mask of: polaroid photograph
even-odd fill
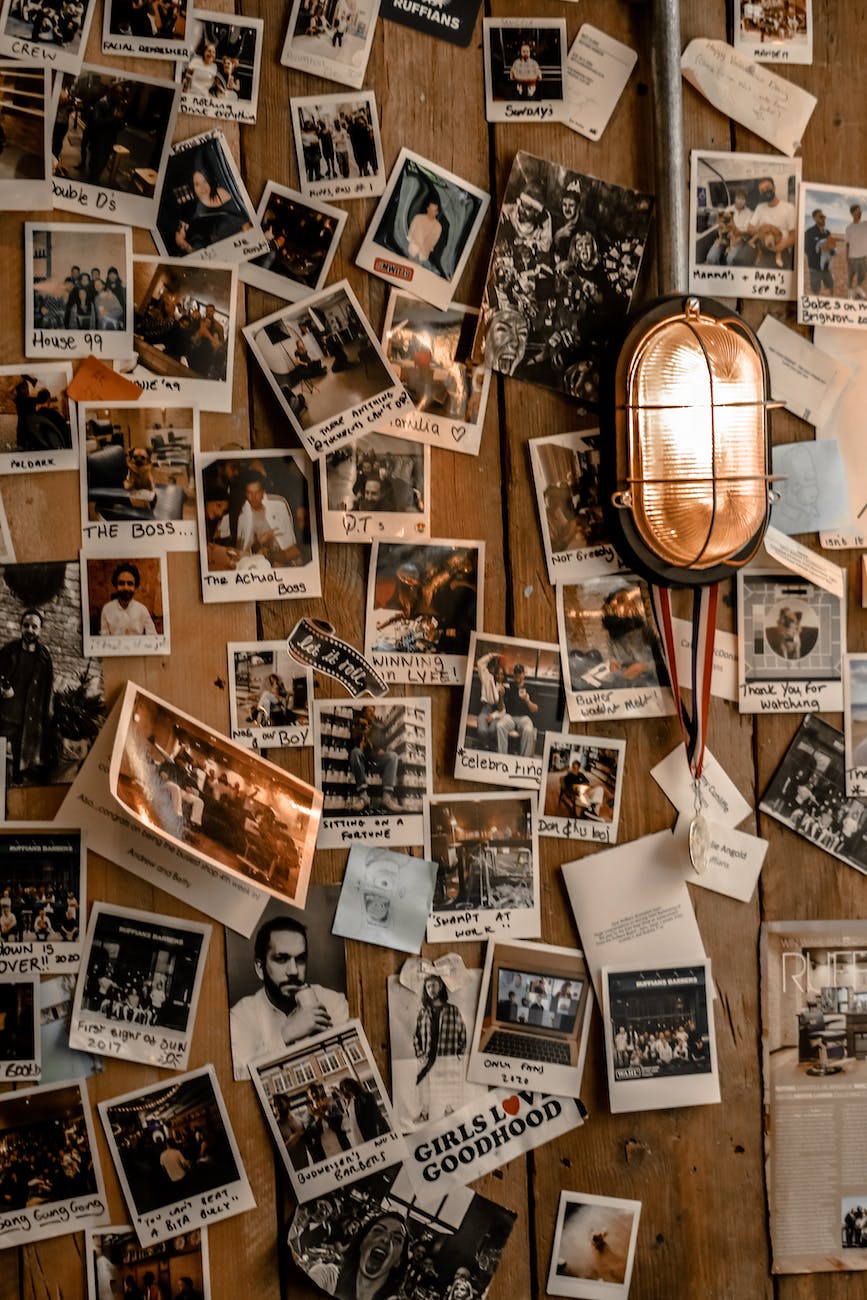
[[[795,251],[798,241],[797,198],[801,175],[801,159],[778,158],[766,155],[692,150],[690,166],[690,227],[693,233],[689,268],[690,290],[694,293],[775,301],[796,298],[795,273]]]
[[[737,573],[739,711],[743,713],[819,711],[825,713],[843,712],[842,662],[846,644],[846,600],[791,572],[779,572],[752,568]]]
[[[598,429],[561,434],[530,440],[529,447],[549,580],[554,585],[580,581],[584,578],[622,571],[623,565],[607,535],[600,493],[600,471],[601,457],[597,440]]]
[[[812,0],[797,0],[794,4],[780,6],[773,0],[734,0],[734,49],[758,62],[775,62],[804,65],[813,63],[813,33]]]
[[[405,289],[442,310],[449,307],[490,203],[489,194],[418,154],[403,147],[400,152],[358,254],[355,264],[393,284]]]
[[[105,1220],[108,1207],[85,1084],[78,1082],[16,1090],[0,1095],[0,1130],[3,1134],[4,1167],[17,1171],[17,1176],[4,1178],[4,1193],[0,1214],[0,1238],[3,1248],[34,1244],[39,1241],[97,1226]]]
[[[190,115],[255,124],[257,116],[264,19],[196,8],[188,15],[186,37],[190,57],[177,66],[181,81],[181,112]]]
[[[167,655],[171,647],[169,616],[167,560],[165,552],[149,555],[136,554],[132,560],[98,556],[82,551],[80,557],[84,654],[103,657],[139,655]]]
[[[161,0],[160,4],[148,0],[104,0],[102,40],[102,53],[147,58],[175,58],[187,54],[189,46],[187,29],[192,0]]]
[[[39,986],[39,1003],[41,1066],[40,1083],[44,1085],[87,1078],[104,1070],[104,1059],[94,1054],[75,1051],[69,1048],[69,1024],[74,996],[76,979],[73,974],[42,979]]]
[[[312,668],[300,665],[288,652],[285,640],[227,644],[230,715],[230,737],[251,749],[296,748],[313,744],[309,707],[314,689]]]
[[[543,774],[539,804],[538,834],[543,837],[611,845],[617,842],[626,748],[626,741],[617,738],[567,734],[558,735],[550,732],[546,735],[543,757]]]
[[[672,714],[675,708],[646,582],[629,573],[587,579],[573,585],[558,585],[556,589],[559,638],[569,720],[576,722],[613,718],[648,717]]]
[[[43,826],[34,823],[20,829],[0,830],[0,880],[3,884],[0,900],[0,966],[6,975],[77,973],[81,961],[82,947],[82,925],[86,896],[86,853],[82,831],[56,829],[50,823]]]
[[[413,4],[413,0],[382,0],[380,16],[387,20],[462,47],[469,46],[473,38],[476,20],[480,7],[480,0],[451,0],[447,6],[437,7],[426,4]]]
[[[313,700],[315,786],[323,793],[322,817],[317,845],[319,849],[346,847],[355,842],[382,845],[419,846],[424,836],[423,800],[432,794],[431,707],[429,698],[379,698],[374,705],[360,700]]]
[[[409,398],[383,352],[348,281],[343,280],[295,304],[286,307],[244,327],[243,334],[270,387],[305,449],[313,459],[349,442],[370,429],[381,426],[385,418],[409,405]]]
[[[321,593],[319,547],[310,461],[299,451],[266,450],[244,450],[201,454],[196,461],[202,596],[204,603],[318,597]]]
[[[57,5],[29,3],[25,0],[5,0],[0,9],[0,55],[12,58],[30,66],[43,64],[53,72],[76,72],[80,69],[97,0],[65,0]]]
[[[475,358],[496,372],[553,389],[586,404],[598,402],[600,365],[611,338],[624,328],[641,266],[653,209],[653,198],[568,169],[519,150],[512,165],[498,219],[474,349]]]
[[[353,0],[352,4],[319,7],[306,0],[292,0],[286,34],[279,61],[285,66],[359,89],[363,83],[379,9],[379,0]]]
[[[76,470],[78,465],[76,406],[67,399],[66,391],[72,379],[72,368],[69,362],[29,367],[25,374],[20,366],[0,366],[0,474],[29,473],[56,470]]]
[[[566,66],[566,122],[571,129],[591,140],[599,140],[604,133],[626,87],[639,56],[636,50],[589,23],[583,23],[567,55]]]
[[[479,453],[492,372],[472,362],[471,351],[478,318],[477,309],[453,303],[442,311],[397,288],[389,292],[383,335],[385,353],[411,398],[412,406],[399,415],[383,421],[381,429],[409,439],[472,455]]]
[[[186,854],[300,907],[307,891],[323,795],[296,777],[218,733],[129,681],[126,687],[112,753],[109,781],[111,794],[131,817]]]
[[[80,483],[83,545],[90,556],[97,552],[115,556],[125,548],[196,551],[197,544],[195,456],[199,446],[199,412],[195,406],[167,405],[149,396],[138,400],[107,405],[78,403],[80,438]]]
[[[385,189],[386,178],[375,93],[366,89],[353,96],[341,94],[292,98],[290,102],[298,171],[302,191],[307,196],[327,200],[342,200],[381,195]]]
[[[132,233],[129,226],[29,223],[25,223],[25,355],[29,358],[73,358],[94,355],[103,360],[125,357],[132,351],[132,305],[126,293],[132,280]]]
[[[345,1026],[349,1019],[346,977],[345,946],[342,939],[331,934],[340,885],[312,885],[302,911],[276,899],[270,899],[253,933],[248,938],[227,927],[225,931],[227,978],[233,1072],[235,1081],[250,1081],[249,1064],[256,1059],[273,1059],[292,1045],[321,1032]]]
[[[271,1061],[253,1063],[250,1074],[273,1139],[288,1174],[293,1192],[302,1203],[355,1182],[361,1177],[409,1156],[361,1022],[351,1019],[343,1029],[319,1034]]]
[[[798,323],[806,325],[856,327],[867,327],[867,222],[862,215],[867,209],[867,190],[803,182],[799,188],[798,226],[801,249],[797,267]]]
[[[867,654],[845,654],[843,662],[844,712],[844,728],[846,757],[845,778],[846,797],[867,796]]]
[[[471,1046],[468,1079],[491,1086],[515,1087],[576,1098],[580,1095],[592,1005],[591,982],[580,950],[533,943],[505,943],[492,939],[487,945],[484,970]]]
[[[72,1015],[69,1042],[72,1048],[114,1058],[132,1060],[165,1068],[186,1069],[211,931],[211,925],[95,902],[91,909]]]
[[[367,542],[376,538],[389,541],[417,540],[430,535],[430,448],[426,445],[374,431],[360,437],[338,451],[326,453],[319,461],[320,489],[325,540],[337,542]]]
[[[65,73],[55,79],[51,116],[54,208],[146,228],[153,226],[179,108],[179,90],[174,82],[84,64],[79,74]],[[118,320],[124,318],[126,289],[119,297],[117,278],[107,272],[105,277],[91,279],[94,309]]]
[[[2,58],[2,39],[0,39],[0,91],[2,107],[3,147],[0,153],[0,202],[4,211],[48,209],[53,205],[50,169],[51,137],[49,132],[51,77],[47,67],[29,66]]]
[[[40,1081],[41,1071],[41,1057],[39,983],[39,975],[17,976],[5,973],[0,976],[0,1080],[5,1082]]]
[[[455,778],[539,790],[543,774],[542,757],[546,733],[563,729],[565,706],[559,645],[505,637],[492,638],[475,633],[471,634],[454,774]]]
[[[173,144],[160,193],[159,207],[152,233],[159,252],[170,257],[190,258],[194,262],[240,262],[267,252],[268,247],[238,168],[222,131],[216,129]]]
[[[237,265],[219,264],[200,265],[176,259],[160,260],[146,255],[133,258],[134,311],[133,338],[129,353],[116,367],[155,401],[166,400],[172,404],[193,403],[203,411],[230,412],[232,408],[238,270]]]
[[[386,683],[414,682],[419,685],[462,685],[465,681],[471,636],[482,624],[485,542],[467,542],[447,540],[414,544],[374,542],[370,558],[365,627],[365,655]]]
[[[114,1300],[121,1296],[128,1300],[149,1299],[148,1292],[162,1300],[170,1295],[185,1300],[211,1300],[206,1228],[183,1232],[167,1241],[143,1247],[134,1231],[125,1224],[87,1231],[85,1242],[85,1257],[87,1272],[87,1300]]]
[[[549,121],[565,121],[569,115],[566,97],[566,67],[567,37],[565,19],[529,18],[483,18],[483,33],[486,97],[486,121],[491,122],[507,122],[518,119]]]
[[[847,760],[844,734],[815,715],[807,713],[761,801],[760,809],[849,866],[867,874],[867,797],[846,794],[846,770]]]
[[[429,943],[486,939],[491,936],[538,937],[540,933],[539,861],[535,797],[530,793],[434,795],[429,801],[424,853],[436,865],[436,883],[426,928]]]
[[[434,862],[379,846],[351,843],[333,928],[334,933],[358,941],[415,954],[420,952],[431,907],[438,868]]]
[[[207,1066],[97,1104],[108,1146],[140,1245],[147,1247],[177,1237],[179,1223],[186,1232],[256,1208],[213,1065]]]
[[[713,1014],[714,993],[709,959],[694,962],[644,969],[604,966],[601,971],[604,1026],[610,1108],[613,1114],[636,1111],[720,1103]]]
[[[244,282],[291,302],[297,302],[323,289],[349,213],[319,200],[306,197],[298,192],[269,180],[265,186],[256,215],[268,244],[267,252],[239,265],[239,275]]]
[[[642,1202],[569,1191],[561,1191],[547,1283],[547,1295],[577,1298],[581,1300],[628,1300]]]

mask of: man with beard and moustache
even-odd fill
[[[243,998],[230,1009],[230,1027],[235,1079],[247,1078],[246,1064],[258,1057],[278,1055],[288,1045],[327,1029],[345,1024],[349,1018],[348,1004],[344,994],[320,985],[307,983],[308,940],[306,928],[292,917],[278,916],[266,921],[257,932],[254,942],[254,967],[262,987],[256,993]]]
[[[124,562],[116,567],[111,577],[115,596],[103,606],[100,618],[100,636],[145,636],[156,637],[157,633],[152,617],[145,605],[134,598],[135,594],[141,583],[140,571],[136,565]]]
[[[7,761],[11,764],[11,781],[36,780],[46,765],[54,681],[53,663],[50,653],[40,642],[44,617],[37,609],[24,610],[21,621],[21,637],[0,647],[0,735],[7,739]]]

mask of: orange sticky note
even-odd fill
[[[130,400],[138,400],[142,390],[134,383],[91,354],[81,364],[67,390],[67,397],[78,402],[100,402]]]

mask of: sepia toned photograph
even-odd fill
[[[222,13],[196,8],[188,17],[186,43],[190,53],[189,58],[179,65],[182,86],[181,111],[186,114],[249,123],[256,122],[262,52],[263,22],[261,18]]]
[[[335,255],[347,217],[347,212],[268,180],[256,214],[269,247],[267,252],[240,264],[239,274],[245,282],[292,302],[300,301],[323,287]]]
[[[813,29],[812,0],[734,0],[734,48],[758,62],[786,63],[796,65],[810,65],[813,61]]]
[[[135,559],[104,558],[81,552],[84,644],[86,654],[104,657],[170,653],[170,636],[168,606],[168,579],[165,552],[149,556],[136,554]]]
[[[313,744],[310,719],[310,704],[313,694],[313,669],[300,665],[288,652],[285,641],[227,644],[229,672],[230,734],[233,739],[254,749],[297,747]]]
[[[78,464],[76,407],[67,400],[66,390],[72,378],[72,368],[67,362],[45,366],[32,366],[24,374],[19,366],[0,366],[0,467],[4,474],[50,470],[76,469]]]

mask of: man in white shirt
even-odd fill
[[[770,177],[763,177],[759,182],[759,193],[760,201],[755,210],[748,231],[755,254],[754,265],[759,267],[792,269],[793,264],[793,249],[796,227],[796,213],[794,204],[780,199],[776,192],[775,182]],[[736,264],[750,264],[738,258]]]
[[[515,85],[518,96],[531,98],[536,95],[537,87],[542,75],[540,66],[536,60],[532,58],[529,44],[523,43],[520,48],[520,57],[513,62],[510,71],[510,79]]]
[[[136,564],[124,563],[115,568],[111,581],[115,592],[114,598],[103,606],[100,619],[100,636],[158,636],[153,620],[145,605],[133,598],[141,582],[140,572]]]
[[[845,235],[847,250],[849,298],[865,299],[864,284],[867,274],[867,223],[862,223],[862,208],[857,203],[850,206],[851,222],[846,228]]]
[[[297,543],[291,509],[282,497],[265,494],[266,476],[255,469],[248,474],[245,483],[245,503],[239,515],[237,531],[237,546],[242,555],[263,554],[275,569],[302,564],[301,550]]]

